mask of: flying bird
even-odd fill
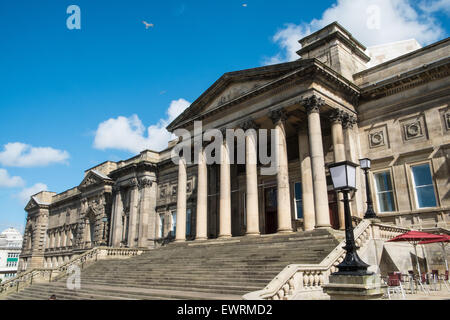
[[[147,30],[149,27],[154,27],[154,24],[150,23],[145,22],[147,21],[142,21],[143,23],[146,27]]]
[[[244,7],[247,7],[247,4],[245,3],[241,5]]]

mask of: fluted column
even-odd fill
[[[151,198],[151,188],[153,188],[153,181],[149,176],[140,178],[139,185],[140,190],[141,194],[141,198],[139,206],[139,224],[138,228],[139,232],[138,237],[138,247],[146,247],[149,234],[148,235],[149,216],[151,208],[151,204],[155,202]]]
[[[298,132],[299,154],[301,173],[302,195],[303,214],[304,222],[304,231],[313,230],[316,224],[315,220],[314,199],[312,173],[310,151],[307,129],[305,125],[299,128]]]
[[[324,159],[322,135],[319,111],[324,104],[324,101],[314,95],[309,98],[303,100],[303,105],[304,105],[308,115],[308,124],[311,160],[313,177],[314,202],[316,217],[316,228],[327,228],[331,227],[330,222],[328,201],[327,186],[324,163]]]
[[[199,148],[198,163],[197,196],[197,203],[196,226],[196,240],[207,240],[207,192],[207,167],[205,155],[203,148]]]
[[[270,116],[275,126],[276,134],[277,181],[277,211],[278,225],[277,232],[281,233],[288,232],[292,232],[292,228],[291,205],[289,183],[287,150],[285,126],[285,122],[287,119],[286,113],[282,110],[276,110],[271,113]]]
[[[346,158],[351,161],[357,164],[359,163],[359,159],[362,158],[358,151],[356,136],[358,129],[354,127],[357,123],[357,119],[356,116],[347,113],[344,118],[343,125],[344,135],[346,150]],[[357,190],[354,194],[353,199],[355,201],[351,201],[351,207],[352,215],[358,216],[362,218],[365,211],[364,207],[362,182],[364,181],[364,174],[362,170],[357,170],[356,179],[356,186]]]
[[[228,238],[232,236],[231,229],[231,192],[230,169],[230,162],[227,142],[226,141],[225,134],[223,134],[224,141],[221,147],[221,153],[220,176],[220,199],[219,222],[220,223],[219,230],[219,238]]]
[[[128,247],[135,247],[136,243],[137,233],[136,233],[138,214],[139,196],[138,185],[138,181],[135,177],[129,182],[131,187],[130,196],[130,206],[128,234]]]
[[[342,110],[336,109],[330,114],[331,126],[332,140],[333,144],[334,156],[334,161],[337,162],[346,161],[346,156],[344,140],[342,124],[344,119],[345,114]],[[339,226],[341,230],[345,230],[345,220],[344,203],[340,200],[344,199],[341,193],[337,192],[337,196],[338,204],[337,202],[339,221]]]
[[[257,131],[258,127],[254,121],[248,121],[241,126],[246,132],[245,140],[246,142],[246,219],[247,217],[246,226],[247,226],[246,235],[260,235],[259,224],[258,190],[257,158]]]
[[[187,184],[187,179],[186,162],[184,158],[180,156],[179,163],[178,183],[177,196],[177,211],[176,220],[177,218],[176,225],[176,241],[181,242],[186,240],[186,202],[187,198],[186,194]]]
[[[113,247],[120,247],[122,239],[122,230],[123,226],[122,222],[123,206],[121,194],[119,186],[115,186],[114,189],[115,196],[114,197],[113,212],[112,217],[113,215],[113,220],[111,234],[111,243]]]

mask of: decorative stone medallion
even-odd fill
[[[405,139],[409,140],[410,139],[418,138],[423,136],[423,132],[422,128],[421,123],[420,121],[415,121],[417,122],[409,123],[404,125]]]
[[[382,131],[378,131],[369,134],[369,139],[370,147],[373,148],[374,148],[386,145],[385,144],[384,137],[384,132]]]

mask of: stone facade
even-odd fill
[[[171,152],[176,143],[170,143],[168,149],[161,152],[146,151],[127,161],[107,162],[87,171],[84,179],[78,187],[61,194],[45,192],[33,196],[26,208],[28,215],[21,261],[21,269],[59,265],[74,255],[102,244],[117,247],[154,247],[171,239],[178,241],[288,232],[318,228],[344,228],[343,212],[338,196],[333,190],[326,165],[338,161],[347,160],[358,163],[358,159],[368,157],[373,160],[369,179],[376,212],[383,222],[417,228],[448,228],[450,207],[449,169],[450,119],[449,99],[450,39],[446,39],[370,68],[364,46],[339,24],[334,23],[301,40],[300,60],[287,63],[228,73],[222,76],[167,128],[172,132],[178,129],[188,130],[194,137],[194,121],[202,121],[203,129],[278,129],[275,150],[278,160],[276,173],[269,175],[258,174],[263,166],[257,159],[257,135],[246,135],[246,165],[233,164],[223,161],[219,164],[188,164],[182,157],[177,165],[172,162]],[[366,208],[365,179],[362,170],[357,171],[357,190],[352,196],[351,209],[354,216],[363,217]],[[198,158],[204,159],[207,147],[199,149]],[[221,146],[221,156],[229,152],[227,144]]]

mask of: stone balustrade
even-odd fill
[[[345,239],[319,264],[314,265],[308,264],[295,264],[289,265],[262,290],[249,293],[243,296],[243,300],[284,300],[295,299],[303,296],[307,299],[322,298],[326,297],[325,296],[321,287],[328,282],[329,275],[337,271],[337,267],[343,260],[345,256],[345,251],[343,248],[345,245]],[[410,229],[381,224],[374,221],[358,219],[359,223],[354,230],[355,241],[358,247],[364,249],[369,240],[374,239],[388,240],[398,235],[408,231]]]
[[[96,247],[80,255],[74,257],[66,263],[54,268],[45,268],[33,269],[20,274],[14,278],[11,279],[0,284],[0,297],[19,291],[35,283],[39,283],[56,281],[66,276],[68,271],[71,267],[75,266],[81,269],[100,260],[115,259],[126,259],[140,255],[149,250],[145,249],[125,248]]]

